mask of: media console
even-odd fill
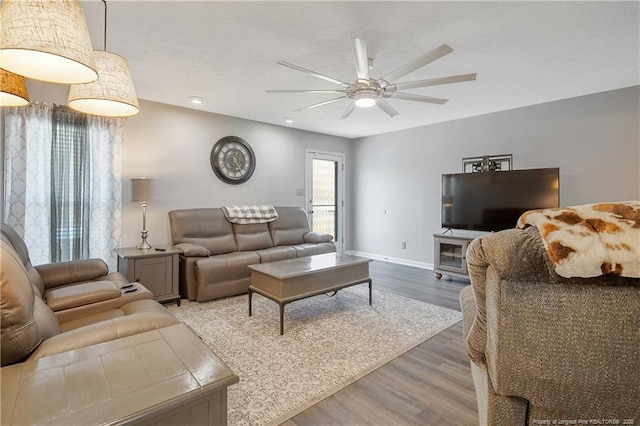
[[[476,237],[470,236],[461,236],[434,234],[434,253],[435,257],[434,262],[434,272],[437,279],[439,279],[444,275],[469,279],[466,261],[466,251],[469,244]]]

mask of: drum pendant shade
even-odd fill
[[[139,111],[139,106],[132,78],[126,59],[114,53],[96,50],[94,55],[99,75],[99,79],[91,83],[71,86],[67,103],[70,108],[86,113],[102,116],[122,117],[136,115]]]
[[[84,14],[77,0],[3,0],[0,12],[0,64],[2,68],[25,77],[43,81],[67,84],[77,84],[95,81],[98,77],[94,54]]]
[[[29,99],[23,76],[19,75],[0,69],[0,106],[7,107],[17,107],[29,104]]]

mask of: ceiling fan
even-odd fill
[[[302,67],[283,61],[278,61],[279,64],[341,86],[341,89],[329,90],[266,90],[270,93],[331,93],[342,94],[342,96],[294,110],[299,111],[318,107],[345,99],[353,100],[340,118],[347,118],[356,107],[370,107],[376,105],[391,117],[399,114],[385,99],[398,99],[444,105],[449,99],[439,98],[400,92],[400,90],[455,83],[476,80],[476,73],[467,74],[400,83],[392,83],[404,76],[452,52],[452,48],[445,44],[431,51],[409,63],[378,79],[370,78],[369,71],[372,60],[368,58],[366,40],[359,38],[352,38],[357,78],[354,83],[348,83]]]

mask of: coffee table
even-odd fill
[[[252,265],[248,266],[251,271],[251,284],[248,291],[249,316],[252,316],[252,293],[255,292],[276,302],[280,308],[280,335],[284,334],[283,320],[284,316],[284,307],[294,301],[330,292],[336,292],[341,289],[366,282],[369,284],[369,305],[372,305],[372,281],[369,275],[369,263],[371,259],[350,255],[346,255],[335,253],[327,253],[318,255]]]

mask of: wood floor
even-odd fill
[[[396,426],[403,425],[478,425],[476,400],[469,365],[462,339],[462,324],[458,323],[319,403],[313,406],[283,424],[286,426],[335,425],[355,426],[366,425]],[[432,271],[396,264],[374,261],[369,268],[374,288],[459,311],[458,295],[469,281],[449,279],[436,280]]]

